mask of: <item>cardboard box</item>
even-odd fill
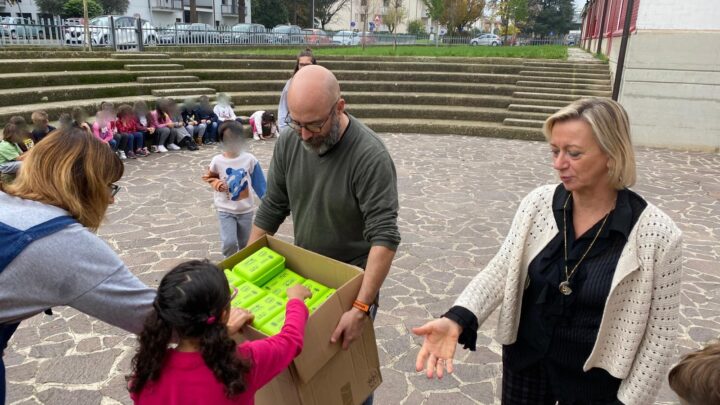
[[[350,309],[361,287],[363,272],[358,268],[303,249],[273,237],[266,236],[219,264],[220,268],[230,268],[263,247],[268,247],[286,258],[286,265],[304,278],[314,280],[330,288],[337,289],[335,293],[308,318],[303,351],[286,370],[256,394],[255,403],[259,405],[360,405],[382,382],[377,348],[372,322],[367,322],[361,337],[353,343],[347,351],[342,350],[340,343],[330,344],[330,338],[343,313]],[[255,340],[268,337],[263,333],[249,326],[237,340]]]

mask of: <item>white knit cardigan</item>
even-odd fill
[[[659,390],[673,356],[678,321],[682,259],[681,233],[672,220],[657,207],[648,203],[631,232],[619,259],[612,281],[595,344],[583,367],[585,372],[595,367],[604,369],[622,381],[617,398],[627,405],[651,404]],[[503,346],[516,342],[522,303],[523,288],[529,264],[559,232],[553,215],[552,204],[555,184],[538,188],[525,197],[519,207],[507,236],[496,255],[470,283],[454,304],[472,310],[481,324],[500,304],[500,310],[496,338]]]

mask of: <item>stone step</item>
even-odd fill
[[[464,83],[442,83],[406,81],[400,82],[378,81],[340,81],[340,85],[343,92],[348,91],[398,92],[419,93],[423,92],[461,94],[480,94],[510,96],[516,89],[516,85],[502,84]],[[280,93],[286,82],[285,80],[249,80],[247,81],[202,81],[203,84],[223,92],[238,92],[250,89],[257,91],[276,91]]]
[[[365,61],[378,62],[390,62],[429,63],[462,64],[499,65],[516,65],[520,66],[526,61],[519,58],[485,57],[443,57],[421,56],[386,56],[364,55],[321,55],[322,62],[329,61],[352,61],[361,62]],[[182,58],[205,59],[209,58],[218,59],[243,60],[271,60],[290,61],[294,60],[297,52],[293,50],[288,54],[284,55],[280,54],[268,54],[262,55],[240,52],[232,52],[223,53],[193,50],[181,50],[175,51],[176,48],[166,48],[166,51],[173,58]],[[547,59],[543,59],[547,61],[554,61]],[[248,48],[244,47],[240,51]]]
[[[547,71],[527,70],[523,70],[519,72],[519,76],[524,77],[532,76],[545,77],[553,77],[569,79],[585,79],[606,80],[610,80],[610,72],[602,73],[585,73],[565,72]]]
[[[154,76],[152,77],[172,76],[176,76],[180,74],[177,70],[157,71],[152,70],[148,71],[144,71],[133,71],[132,73],[136,75],[136,77],[147,77]],[[183,70],[182,73],[189,73]]]
[[[528,88],[532,87],[537,88],[542,87],[544,88],[565,89],[604,91],[610,91],[610,86],[607,84],[599,84],[569,83],[549,81],[536,81],[520,80],[515,83],[519,87],[524,87]]]
[[[513,95],[514,98],[520,99],[524,98],[526,99],[543,100],[559,102],[564,102],[563,106],[568,104],[578,99],[583,98],[587,98],[587,96],[582,96],[563,94],[544,93],[530,92],[515,92]],[[518,100],[513,100],[514,102],[518,102]]]
[[[609,79],[600,79],[582,78],[578,78],[563,76],[543,76],[539,75],[535,76],[531,75],[517,75],[518,80],[526,81],[549,82],[561,83],[574,84],[578,84],[601,85],[610,86],[611,84]]]
[[[550,72],[558,73],[575,74],[609,74],[609,70],[606,66],[604,69],[585,69],[583,68],[561,67],[533,66],[525,66],[518,71]]]
[[[168,59],[171,57],[167,54],[163,53],[141,53],[114,53],[109,56],[114,59],[128,60],[139,59],[143,60],[148,59]]]
[[[526,61],[522,64],[527,67],[540,67],[563,68],[581,69],[594,70],[600,70],[600,71],[608,69],[608,64],[601,62],[592,63],[586,62],[574,62],[552,61]]]
[[[127,64],[123,66],[126,70],[133,71],[155,70],[157,71],[180,70],[184,70],[184,66],[179,64]]]
[[[542,128],[544,124],[543,120],[520,119],[514,118],[507,118],[503,121],[503,125],[515,127],[534,128]]]
[[[135,81],[137,76],[134,72],[129,72],[125,70],[108,70],[106,71],[84,71],[62,72],[45,72],[41,74],[35,73],[6,73],[1,75],[0,84],[0,89],[19,89],[31,87],[39,87],[62,86],[92,84],[127,83]]]
[[[516,86],[516,92],[544,93],[555,94],[561,94],[573,96],[577,98],[581,96],[590,97],[611,97],[611,90],[595,90],[583,89],[561,88],[554,88],[523,86]]]
[[[551,106],[536,105],[530,104],[531,105],[523,104],[511,104],[507,107],[509,111],[525,112],[540,113],[548,114],[549,115],[555,113],[563,107]]]
[[[138,83],[162,83],[173,82],[177,83],[182,82],[198,82],[200,79],[196,76],[142,76],[137,78]]]
[[[517,75],[481,73],[447,72],[415,72],[411,74],[407,72],[373,71],[334,70],[333,73],[339,81],[405,81],[410,80],[418,82],[437,82],[441,83],[450,82],[473,83],[514,84],[517,80]],[[186,69],[185,73],[196,75],[204,80],[289,80],[290,74],[284,70],[242,69]]]
[[[535,128],[528,128],[504,126],[498,123],[490,123],[473,121],[449,120],[387,119],[377,118],[379,119],[363,119],[363,123],[379,133],[407,133],[430,134],[450,134],[501,138],[512,139],[534,140],[538,141],[545,140],[541,130]]]
[[[213,88],[203,87],[196,88],[184,88],[162,89],[153,89],[151,92],[152,95],[158,97],[175,97],[180,95],[185,96],[216,95],[217,91]]]
[[[537,99],[525,98],[516,96],[512,98],[511,104],[532,105],[551,107],[557,107],[559,108],[567,106],[571,101],[560,100],[544,99]]]

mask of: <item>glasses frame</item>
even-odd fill
[[[120,191],[121,187],[115,184],[111,184],[109,187],[111,195],[111,197],[115,197],[119,191]]]
[[[289,114],[285,117],[285,122],[294,132],[300,133],[302,129],[304,129],[311,133],[316,134],[320,133],[329,120],[332,118],[336,110],[337,103],[340,101],[340,97],[333,104],[329,113],[326,119],[315,129],[317,124],[301,124],[293,120]]]

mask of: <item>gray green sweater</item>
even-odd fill
[[[267,192],[256,214],[255,225],[273,234],[292,212],[295,244],[301,247],[344,262],[364,267],[370,248],[377,245],[395,250],[401,241],[397,224],[398,208],[397,178],[394,164],[385,146],[375,133],[349,114],[350,123],[343,137],[330,151],[321,156],[304,148],[299,137],[290,130],[285,130],[276,143],[269,171]]]

